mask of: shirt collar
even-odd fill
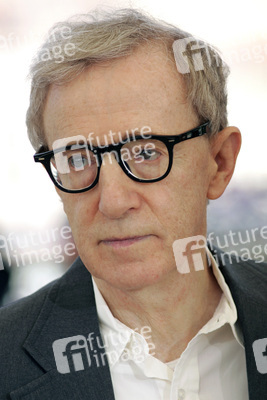
[[[207,246],[207,254],[209,266],[211,267],[214,275],[222,291],[222,296],[220,301],[211,320],[200,330],[203,331],[211,331],[222,326],[228,322],[232,330],[234,336],[238,343],[244,348],[243,343],[243,336],[239,325],[238,320],[237,310],[230,290],[219,267],[210,251]]]
[[[137,345],[141,351],[142,350],[143,354],[149,355],[149,347],[144,337],[124,324],[113,316],[107,304],[93,279],[92,278],[94,290],[96,305],[102,338],[103,340],[107,356],[111,367],[116,364],[120,357],[122,356],[123,352],[127,350],[127,354],[134,354],[134,349]],[[133,361],[138,361],[138,354],[133,357]]]
[[[113,316],[109,308],[97,286],[93,278],[93,284],[97,311],[102,337],[111,368],[115,365],[127,347],[127,349],[132,347],[134,342],[138,342],[138,345],[142,347],[144,354],[149,354],[149,349],[148,344],[142,335],[125,325]],[[212,269],[215,277],[222,291],[222,296],[213,316],[201,329],[198,333],[197,336],[201,334],[207,334],[218,329],[228,323],[230,326],[234,336],[238,343],[243,347],[243,337],[237,319],[237,311],[229,288],[225,281],[224,277],[209,249],[207,247],[207,253],[209,265]]]

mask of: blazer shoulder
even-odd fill
[[[217,261],[224,276],[231,289],[232,288],[242,292],[245,295],[262,304],[267,303],[267,263],[263,262],[257,262],[250,259],[243,260],[240,256],[236,256],[235,252],[223,252],[217,249],[216,252]]]
[[[50,292],[57,287],[59,282],[61,278],[54,281],[43,287],[34,293],[28,296],[0,308],[0,334],[2,338],[6,338],[10,336],[10,340],[14,343],[14,337],[18,335],[21,337],[26,337],[31,330],[39,314],[46,299]],[[12,335],[9,333],[12,332]]]
[[[55,304],[65,307],[71,307],[73,301],[79,299],[79,295],[83,289],[85,293],[89,292],[88,288],[86,284],[90,279],[90,275],[79,258],[78,258],[66,272],[59,278],[51,282],[33,294],[8,305],[0,308],[0,337],[5,338],[9,337],[13,343],[16,336],[20,338],[25,337],[32,329],[39,316],[44,318],[46,317],[45,313],[49,312]],[[82,284],[85,288],[81,288]],[[9,335],[11,331],[13,335]],[[92,291],[90,296],[93,296]]]

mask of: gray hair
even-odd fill
[[[136,48],[143,45],[159,43],[165,46],[168,56],[176,65],[186,84],[188,101],[192,106],[201,122],[209,120],[211,124],[209,135],[214,135],[222,129],[227,126],[227,105],[226,82],[229,69],[222,59],[218,51],[211,45],[195,38],[190,34],[172,25],[165,23],[134,9],[124,9],[111,12],[96,11],[92,13],[76,16],[66,21],[57,23],[49,32],[46,40],[38,51],[30,69],[31,85],[30,104],[27,112],[26,121],[29,138],[36,151],[42,146],[47,147],[43,125],[43,112],[48,90],[51,84],[64,84],[76,78],[89,66],[124,57],[131,55]],[[185,51],[187,43],[189,43],[189,50]],[[198,61],[194,55],[198,50]],[[192,49],[193,45],[197,46],[197,50]]]

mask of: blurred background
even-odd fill
[[[85,13],[98,7],[105,8],[132,7],[147,11],[154,16],[174,24],[191,33],[210,42],[221,50],[231,69],[228,86],[229,98],[229,123],[239,127],[243,135],[243,143],[235,174],[226,192],[220,199],[210,203],[208,210],[208,229],[214,245],[219,245],[226,251],[235,250],[243,260],[250,257],[259,262],[267,258],[267,135],[266,121],[267,99],[267,27],[266,22],[267,4],[265,0],[256,0],[247,2],[227,0],[219,4],[211,0],[203,0],[199,2],[143,0],[134,1],[62,0],[0,0],[0,71],[1,155],[0,160],[1,182],[0,237],[0,304],[5,304],[31,293],[62,274],[76,257],[75,246],[59,199],[44,169],[33,162],[33,150],[27,138],[25,123],[25,115],[28,105],[30,83],[27,77],[29,66],[36,50],[40,45],[48,30],[54,23],[79,13]]]

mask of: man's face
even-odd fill
[[[102,165],[98,184],[92,190],[78,194],[70,194],[59,191],[73,234],[79,255],[87,268],[94,276],[113,286],[126,289],[138,289],[161,281],[177,271],[172,249],[173,242],[178,239],[206,233],[206,205],[208,188],[216,167],[211,153],[209,140],[204,136],[175,145],[172,171],[164,180],[154,183],[141,183],[131,180],[122,170],[115,160]],[[109,64],[91,67],[76,79],[64,86],[52,86],[49,92],[44,113],[44,126],[50,150],[55,139],[81,135],[87,138],[92,131],[103,142],[109,131],[124,133],[128,130],[150,126],[153,134],[179,134],[198,126],[199,122],[191,107],[187,104],[184,84],[174,65],[166,57],[162,49],[148,48],[140,48],[132,55]]]

